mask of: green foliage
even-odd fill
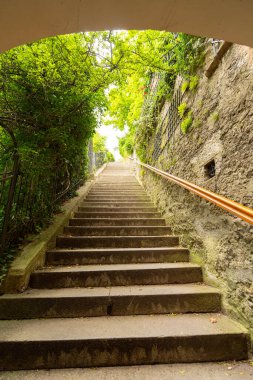
[[[186,112],[188,107],[187,105],[188,104],[184,102],[182,103],[178,106],[178,113],[181,119],[182,118],[183,118]]]
[[[189,89],[192,91],[196,89],[199,83],[199,77],[197,76],[191,76],[190,79],[189,85]]]
[[[119,150],[122,157],[127,157],[132,155],[134,151],[134,137],[132,134],[128,133],[123,137],[119,139]]]
[[[181,92],[183,93],[187,91],[189,87],[189,81],[184,81],[182,84],[181,88]]]
[[[115,161],[115,159],[113,155],[106,147],[106,137],[99,134],[100,133],[95,133],[93,137],[93,150],[97,155],[97,166],[99,167],[103,165],[103,164],[107,162],[111,162]]]
[[[186,134],[189,129],[191,126],[193,122],[192,112],[189,112],[186,117],[185,117],[181,123],[180,128],[181,126],[181,130],[183,134]]]
[[[107,151],[106,154],[106,162],[114,162],[115,160],[114,156],[113,155],[110,151]]]
[[[203,63],[203,39],[181,33],[175,34],[167,32],[162,32],[149,30],[147,31],[133,31],[115,32],[114,37],[115,48],[114,51],[118,57],[121,53],[122,58],[120,65],[125,68],[121,71],[118,80],[112,88],[109,94],[109,98],[108,123],[112,124],[122,130],[128,127],[130,134],[135,136],[134,143],[139,158],[146,161],[147,149],[148,143],[156,128],[158,114],[164,101],[171,98],[173,94],[176,79],[179,74],[187,79],[187,88],[190,83],[190,78],[194,76],[196,69]],[[192,86],[196,85],[196,78],[192,82]]]
[[[102,152],[106,151],[106,137],[99,134],[100,133],[95,133],[93,137],[93,151],[96,153]]]
[[[110,46],[110,31],[99,33],[83,33],[49,38],[16,48],[0,55],[0,169],[2,173],[4,166],[12,167],[12,156],[16,151],[20,158],[20,170],[23,180],[19,196],[19,202],[24,202],[23,206],[19,205],[16,215],[11,215],[11,223],[15,222],[17,227],[16,236],[20,236],[27,232],[34,232],[38,231],[51,220],[52,214],[59,210],[59,205],[63,200],[75,195],[75,190],[85,180],[87,163],[87,145],[97,125],[97,116],[106,108],[106,98],[104,90],[114,79],[114,73],[118,67],[117,58],[111,57],[107,51],[101,56],[105,45]],[[8,191],[7,185],[0,204],[0,224]],[[113,158],[108,154],[108,160]]]
[[[210,116],[214,123],[219,120],[219,114],[216,110],[216,112],[213,112]]]

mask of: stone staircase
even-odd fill
[[[203,284],[201,267],[189,262],[189,251],[179,246],[179,236],[174,236],[136,179],[131,168],[124,164],[109,164],[98,179],[62,236],[58,236],[56,248],[47,252],[47,266],[33,273],[30,280],[30,287],[23,294],[6,294],[0,297],[0,369],[6,370],[128,365],[163,363],[237,360],[248,358],[248,335],[246,330],[236,322],[221,314],[221,295],[216,289]]]

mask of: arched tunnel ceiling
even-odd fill
[[[116,29],[151,29],[166,30],[174,32],[183,32],[191,34],[217,38],[253,47],[253,0],[0,0],[0,52],[19,45],[49,36],[84,31]]]

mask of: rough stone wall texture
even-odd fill
[[[216,71],[210,79],[206,78],[202,69],[199,73],[200,81],[197,90],[185,94],[183,99],[193,112],[194,122],[189,131],[183,136],[178,125],[173,136],[155,164],[164,170],[253,208],[253,49],[243,46],[233,45],[225,55]],[[241,220],[210,204],[176,185],[170,183],[147,170],[141,169],[139,173],[141,180],[154,202],[162,212],[168,224],[173,227],[174,232],[182,236],[182,245],[189,247],[192,261],[200,263],[203,268],[206,282],[219,287],[223,293],[223,307],[225,311],[239,320],[253,332],[253,227]],[[216,173],[214,177],[207,179],[203,165],[215,159]],[[210,50],[206,56],[205,69],[211,61],[212,56]],[[155,141],[152,137],[149,147],[150,152]]]

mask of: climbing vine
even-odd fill
[[[148,141],[154,133],[157,120],[157,116],[165,100],[170,100],[173,94],[177,76],[180,75],[184,78],[186,84],[185,91],[189,88],[192,92],[198,85],[198,78],[195,73],[197,68],[203,63],[203,39],[181,33],[176,34],[167,32],[151,31],[131,31],[129,32],[118,32],[115,36],[117,43],[115,46],[115,53],[124,52],[121,64],[125,66],[121,73],[119,80],[109,93],[109,97],[110,103],[109,108],[110,122],[121,129],[127,130],[128,138],[120,141],[120,149],[123,156],[129,154],[135,147],[140,158],[145,159]],[[155,76],[158,78],[156,87],[151,79]],[[184,129],[189,128],[190,120],[190,114],[187,120],[187,124]],[[129,144],[122,143],[127,140],[131,142],[131,149],[129,149]]]

